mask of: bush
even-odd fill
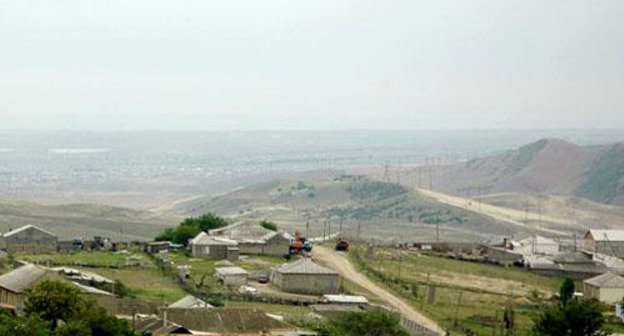
[[[273,231],[277,231],[278,229],[278,227],[276,223],[270,221],[264,220],[259,224],[266,229]]]
[[[354,312],[341,314],[337,317],[326,322],[313,325],[308,327],[319,333],[319,336],[375,336],[379,335],[390,336],[407,336],[410,334],[400,326],[399,320],[398,316],[380,312]]]
[[[212,213],[208,213],[197,217],[190,217],[185,219],[175,228],[169,228],[167,229],[156,237],[156,241],[170,241],[177,244],[188,245],[188,240],[196,236],[201,232],[219,228],[229,225],[229,223],[226,219]]]

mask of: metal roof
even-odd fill
[[[235,241],[221,237],[210,236],[205,232],[200,232],[196,237],[191,240],[191,245],[225,245],[234,246],[239,244]]]
[[[215,269],[215,272],[219,275],[249,275],[249,273],[245,270],[239,267],[220,267]]]
[[[603,288],[624,288],[624,278],[616,274],[610,272],[585,280],[584,283]]]
[[[214,308],[213,306],[196,297],[191,295],[188,295],[173,303],[168,306],[170,308]]]
[[[335,303],[356,304],[368,304],[369,302],[367,298],[363,296],[345,295],[323,295],[323,299],[331,303]]]
[[[603,241],[620,242],[624,242],[624,230],[600,230],[592,229],[587,232],[589,233],[595,241]]]
[[[4,233],[2,236],[6,238],[31,228],[38,230],[52,236],[56,236],[54,234],[50,232],[33,225],[28,224],[17,229]]]
[[[280,273],[287,274],[325,274],[338,275],[338,272],[332,270],[312,262],[312,259],[304,258],[289,264],[285,264],[275,269],[275,271]]]
[[[95,288],[96,287],[86,286],[76,282],[71,282],[71,283],[83,292],[88,294],[101,295],[109,296],[113,296],[113,294],[109,292]]]
[[[48,272],[44,269],[32,264],[27,264],[1,276],[0,277],[0,287],[15,293],[22,293],[26,289],[33,285],[43,277]]]

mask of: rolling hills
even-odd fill
[[[344,175],[337,177],[317,177],[306,179],[281,179],[264,182],[240,189],[215,197],[198,198],[177,204],[173,211],[179,215],[196,215],[210,211],[242,221],[269,219],[278,223],[281,228],[292,232],[298,230],[310,236],[322,236],[323,230],[340,231],[353,238],[371,239],[400,242],[407,241],[433,241],[437,238],[446,241],[486,241],[509,235],[536,232],[534,227],[520,227],[463,209],[439,203],[420,192],[391,183],[377,181],[361,176]],[[311,224],[309,230],[305,227],[307,223]]]
[[[140,210],[91,204],[45,205],[26,202],[14,202],[2,201],[0,205],[0,233],[28,224],[36,225],[53,233],[61,240],[82,237],[86,239],[91,239],[95,236],[109,237],[115,240],[151,240],[154,236],[165,228],[172,226],[179,222],[180,217]]]

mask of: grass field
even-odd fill
[[[478,335],[498,335],[503,325],[503,314],[506,309],[513,309],[515,316],[515,335],[531,335],[532,319],[538,307],[534,297],[538,296],[545,298],[558,289],[562,279],[539,276],[520,269],[509,268],[426,255],[421,255],[414,252],[389,249],[379,249],[372,254],[366,254],[363,249],[353,249],[350,258],[372,278],[381,283],[410,302],[425,314],[438,322],[442,327],[450,330],[457,335],[463,335],[468,328]],[[435,287],[435,301],[427,304],[428,286]]]
[[[24,260],[34,263],[45,265],[49,263],[51,267],[60,265],[71,266],[82,266],[107,268],[114,267],[124,267],[130,255],[100,251],[77,251],[72,253],[62,254],[50,254],[28,255],[19,255],[18,258]],[[141,254],[144,261],[148,258]]]

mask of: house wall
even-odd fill
[[[219,260],[228,259],[228,245],[195,245],[195,244],[191,246],[191,252],[192,256]]]
[[[601,288],[599,291],[599,300],[606,303],[610,303],[612,304],[614,303],[621,302],[624,297],[624,288]]]
[[[513,251],[506,250],[502,249],[494,248],[489,251],[489,261],[495,263],[504,265],[508,265],[512,264],[517,261],[522,260],[523,256],[517,252]]]
[[[610,243],[606,241],[597,241],[593,243],[594,249],[589,251],[591,251],[608,255],[612,255],[621,257],[624,256],[624,241],[611,241]]]
[[[15,306],[22,304],[26,297],[22,294],[15,293],[11,291],[7,290],[3,288],[0,288],[0,303],[7,304]]]
[[[595,242],[593,238],[589,235],[584,239],[584,248],[589,251],[591,252],[595,252]]]
[[[290,244],[290,240],[285,238],[281,235],[276,235],[267,241],[267,243],[264,249],[263,254],[271,255],[276,256],[282,256],[289,252]]]
[[[516,251],[523,254],[534,254],[551,255],[555,255],[559,253],[559,244],[528,244],[520,247]]]
[[[264,244],[254,243],[239,243],[240,254],[263,254],[265,245]]]
[[[336,293],[339,288],[339,276],[335,274],[284,274],[279,272],[275,272],[272,278],[273,278],[274,284],[283,291],[295,293],[319,295]]]
[[[57,239],[56,237],[35,228],[30,228],[2,239],[5,241],[3,243],[4,248],[9,254],[22,253],[36,254],[41,253],[55,253],[57,249]]]
[[[223,284],[228,286],[239,287],[245,285],[247,285],[248,275],[246,274],[243,274],[239,275],[227,275],[219,276],[219,277],[223,282]]]

